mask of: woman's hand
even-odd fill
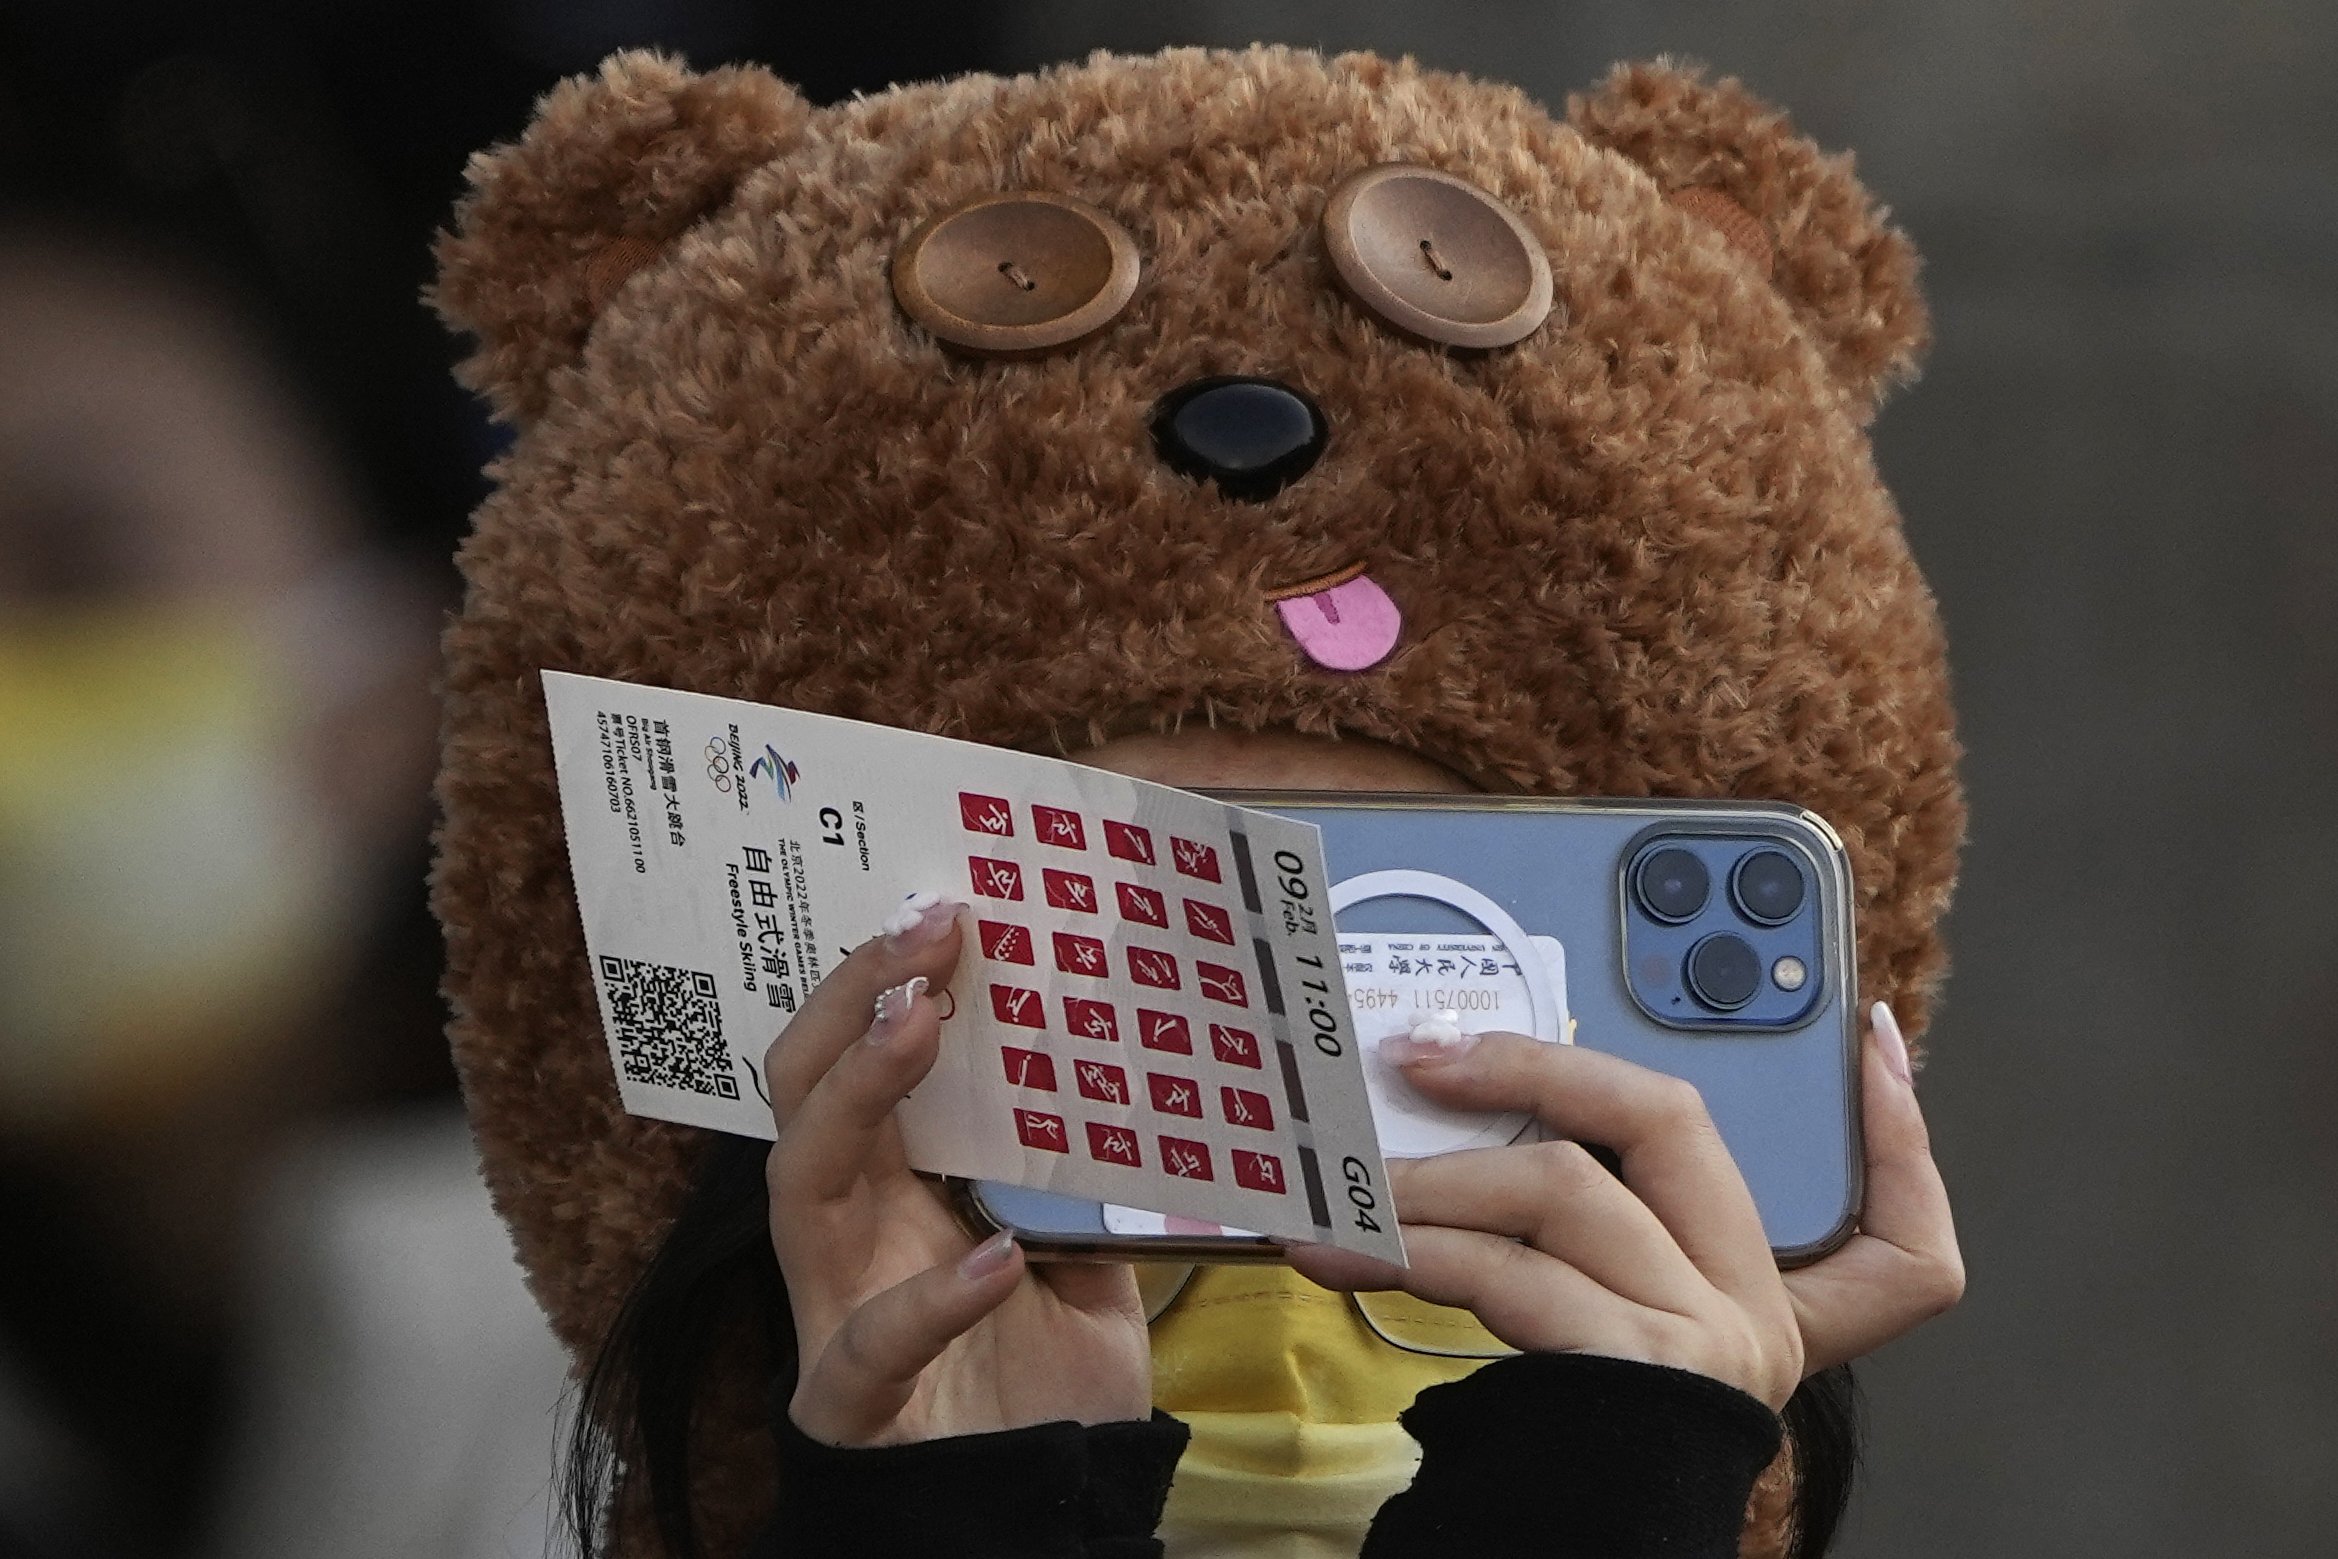
[[[769,1161],[771,1236],[793,1309],[800,1365],[790,1416],[812,1438],[840,1446],[898,1443],[1072,1419],[1090,1423],[1146,1418],[1151,1410],[1148,1335],[1133,1277],[1126,1267],[1063,1264],[1034,1271],[1006,1235],[976,1244],[931,1187],[907,1167],[893,1111],[934,1063],[940,1018],[925,990],[945,984],[959,956],[958,907],[922,897],[824,979],[768,1052],[766,1067],[779,1135]]]
[[[1868,1353],[1957,1304],[1964,1291],[1965,1274],[1945,1186],[1931,1154],[1928,1134],[1914,1091],[1908,1053],[1891,1009],[1877,1002],[1862,1060],[1866,1195],[1859,1229],[1848,1242],[1819,1261],[1782,1275],[1803,1336],[1806,1373]]]
[[[1468,1307],[1495,1336],[1525,1351],[1598,1353],[1693,1370],[1740,1388],[1778,1409],[1808,1371],[1876,1345],[1953,1303],[1962,1286],[1953,1233],[1910,1090],[1871,1038],[1863,1077],[1868,1109],[1869,1228],[1833,1256],[1787,1278],[1777,1271],[1749,1191],[1692,1085],[1596,1052],[1495,1033],[1450,1043],[1397,1042],[1382,1049],[1424,1095],[1458,1109],[1529,1111],[1563,1140],[1391,1163],[1391,1186],[1413,1265],[1405,1271],[1324,1247],[1294,1250],[1293,1265],[1326,1287],[1402,1289],[1426,1300]],[[1620,1181],[1577,1142],[1601,1143],[1620,1157]]]

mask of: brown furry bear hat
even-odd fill
[[[693,72],[635,53],[551,92],[522,139],[474,159],[434,301],[477,344],[462,374],[518,432],[462,555],[469,595],[449,634],[436,906],[448,933],[454,1045],[492,1191],[560,1337],[588,1358],[673,1215],[703,1135],[619,1109],[573,903],[537,671],[547,667],[735,696],[1048,752],[1188,722],[1369,736],[1437,758],[1495,791],[1795,799],[1839,828],[1855,865],[1861,990],[1923,1027],[1963,820],[1940,628],[1863,431],[1926,337],[1913,250],[1851,174],[1736,85],[1664,65],[1622,67],[1557,118],[1515,90],[1374,58],[1267,49],[1097,58],[1033,75],[908,86],[820,110],[761,68]],[[1165,396],[1220,375],[1272,380],[1313,404],[1321,457],[1277,490],[1240,495],[1174,467],[1152,425]],[[1399,182],[1385,202],[1456,200],[1476,249],[1422,265],[1475,267],[1492,290],[1457,321],[1405,312],[1408,278],[1325,210],[1352,174],[1395,162],[1466,180]],[[731,1544],[769,1500],[762,1394],[748,1359],[716,1388],[698,1428],[701,1531]],[[944,230],[904,258],[923,223],[1002,192],[1072,200],[1014,205],[1072,275],[1010,276],[1029,306],[978,298]],[[1314,599],[1362,609],[1367,643],[1329,652],[1299,632]],[[1773,1545],[1779,1501],[1764,1498],[1748,1551]],[[1548,260],[1548,316],[1534,313],[1535,261]]]

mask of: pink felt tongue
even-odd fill
[[[1280,600],[1275,604],[1286,626],[1312,661],[1327,669],[1347,671],[1363,670],[1379,662],[1392,651],[1402,626],[1401,612],[1386,592],[1366,575],[1360,575],[1323,591]]]

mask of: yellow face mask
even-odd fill
[[[1346,1559],[1356,1553],[1379,1505],[1409,1484],[1419,1463],[1419,1447],[1395,1420],[1422,1388],[1462,1378],[1489,1360],[1513,1352],[1465,1313],[1394,1294],[1349,1296],[1327,1291],[1281,1265],[1138,1269],[1152,1323],[1156,1405],[1187,1423],[1193,1436],[1178,1468],[1161,1531],[1171,1558]]]
[[[149,607],[31,614],[0,627],[0,1129],[64,1131],[93,1114],[129,1114],[279,1021],[347,925],[347,862],[319,808],[290,770],[295,723],[265,638],[244,619],[223,612]]]

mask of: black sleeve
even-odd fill
[[[1580,1354],[1531,1354],[1497,1361],[1462,1380],[1423,1390],[1400,1420],[1423,1448],[1423,1464],[1410,1487],[1381,1506],[1359,1559],[1708,1559],[1736,1559],[1749,1495],[1781,1444],[1780,1420],[1757,1399],[1707,1376],[1655,1365]]]
[[[1088,1426],[1065,1420],[1014,1430],[871,1448],[838,1448],[804,1436],[782,1407],[773,1417],[779,1450],[778,1515],[749,1549],[748,1559],[1107,1559],[1160,1559],[1161,1546],[1154,1534],[1188,1430],[1175,1419],[1156,1411],[1151,1420]]]

